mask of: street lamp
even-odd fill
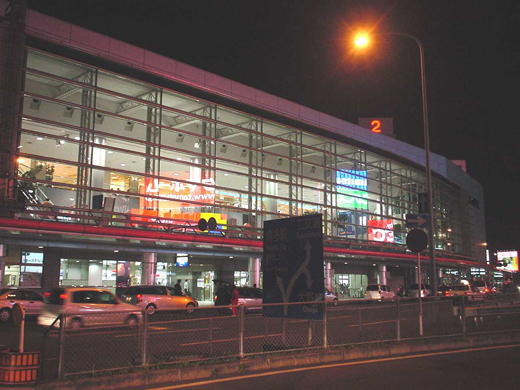
[[[426,180],[429,204],[428,221],[430,264],[430,278],[432,295],[436,297],[437,291],[437,280],[435,258],[434,225],[434,217],[433,212],[434,208],[433,199],[433,191],[430,158],[429,132],[428,121],[426,83],[424,49],[421,41],[414,36],[406,33],[393,32],[391,33],[376,34],[379,35],[392,35],[403,36],[412,39],[419,47],[421,71],[422,103],[423,115],[424,142],[425,158]],[[369,45],[369,39],[367,35],[357,35],[354,41],[356,46],[363,47]]]

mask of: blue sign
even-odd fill
[[[428,214],[406,214],[406,227],[409,228],[427,228],[428,226]]]
[[[273,306],[264,306],[263,311],[263,317],[289,318],[315,320],[323,320],[323,304],[315,302],[324,300],[323,235],[321,214],[313,214],[306,216],[267,221],[264,222],[264,236],[262,270],[263,274],[263,304],[274,303],[280,304]]]

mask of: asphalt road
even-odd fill
[[[442,352],[420,355],[362,361],[292,369],[274,372],[267,372],[230,378],[219,378],[203,382],[162,387],[147,387],[147,389],[164,390],[180,389],[229,390],[257,389],[282,390],[292,389],[305,390],[332,390],[336,389],[369,390],[377,389],[392,390],[418,389],[423,390],[459,390],[518,389],[520,381],[520,370],[518,370],[518,362],[520,358],[520,345],[487,347],[478,349]]]

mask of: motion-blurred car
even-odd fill
[[[469,302],[484,301],[484,294],[479,291],[475,286],[471,285],[463,284],[458,284],[460,285],[455,285],[451,287],[451,292],[452,296],[457,297],[466,297]]]
[[[135,305],[142,309],[145,309],[148,315],[152,315],[157,311],[178,309],[185,308],[188,313],[193,313],[194,309],[199,306],[197,301],[193,298],[184,294],[178,295],[173,287],[154,285],[147,285],[145,286],[133,286],[125,290],[121,298],[123,302]]]
[[[73,288],[63,287],[61,288],[55,288],[44,294],[44,300],[38,322],[39,325],[48,326],[55,324],[57,318],[61,313],[66,316],[65,326],[70,329],[75,330],[88,326],[121,325],[135,326],[141,322],[142,316],[142,311],[135,306],[123,302],[109,291],[96,288]]]
[[[371,284],[366,287],[365,294],[365,298],[371,300],[383,301],[384,300],[395,300],[395,292],[389,287],[385,285],[379,284]]]
[[[409,297],[413,297],[418,298],[419,296],[419,289],[418,284],[412,284],[407,290],[407,296]],[[431,295],[431,290],[429,285],[426,285],[422,284],[421,293],[421,297],[426,297]]]
[[[6,322],[12,319],[12,308],[15,303],[21,304],[24,307],[26,316],[34,316],[39,315],[44,297],[40,294],[29,290],[21,289],[14,289],[6,288],[0,290],[0,322]]]
[[[337,295],[336,295],[332,292],[326,288],[325,289],[324,296],[324,300],[331,303],[335,306],[337,306],[339,301]]]

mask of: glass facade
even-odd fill
[[[260,238],[264,220],[315,213],[323,213],[325,236],[330,242],[353,241],[400,247],[405,245],[405,213],[418,214],[418,195],[427,191],[424,172],[399,161],[348,144],[183,94],[39,51],[29,49],[24,72],[22,117],[20,121],[17,177],[20,197],[29,205],[27,218],[92,224],[96,221],[87,211],[111,205],[112,225],[153,229],[169,226],[173,230],[193,225],[201,218],[215,217],[221,235]],[[461,234],[461,195],[459,189],[444,181],[434,180],[436,249],[461,254],[463,250]]]

